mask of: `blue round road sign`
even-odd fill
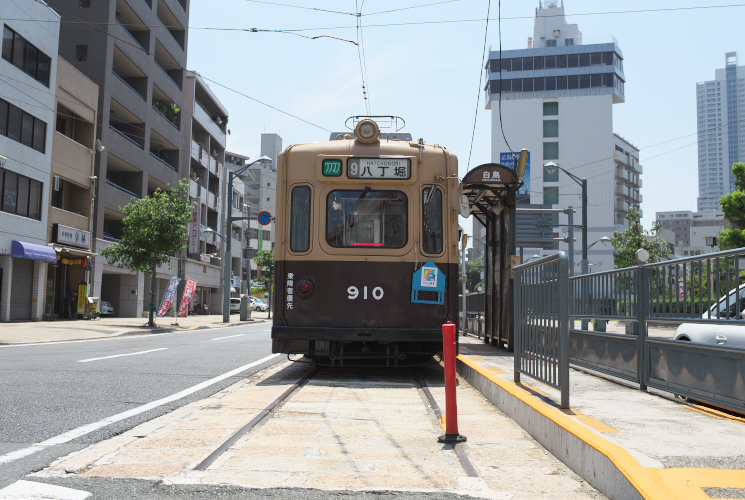
[[[267,211],[263,211],[258,214],[258,222],[262,225],[267,225],[271,223],[272,217],[271,213]]]

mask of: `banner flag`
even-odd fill
[[[165,293],[160,307],[157,312],[157,317],[163,317],[171,309],[173,305],[173,301],[176,295],[176,291],[179,284],[181,280],[177,277],[171,277],[170,281]]]
[[[197,286],[197,281],[187,277],[187,282],[185,288],[180,307],[178,317],[186,317],[187,311]]]

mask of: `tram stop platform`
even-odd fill
[[[522,374],[520,383],[514,383],[514,355],[470,335],[459,339],[458,373],[556,457],[608,498],[619,499],[674,499],[745,498],[745,418],[694,402],[677,399],[673,394],[641,391],[619,379],[613,381],[576,369],[570,369],[570,410],[559,409],[560,391]]]

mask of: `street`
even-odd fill
[[[4,410],[0,414],[0,490],[23,476],[46,465],[54,459],[125,431],[137,425],[189,403],[207,397],[281,359],[270,355],[269,323],[257,323],[234,328],[226,328],[31,345],[0,346],[0,404]]]

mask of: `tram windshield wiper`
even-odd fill
[[[354,227],[354,217],[356,212],[359,208],[364,198],[371,190],[370,186],[365,186],[361,194],[352,207],[350,211],[347,215],[347,223],[350,227]]]

